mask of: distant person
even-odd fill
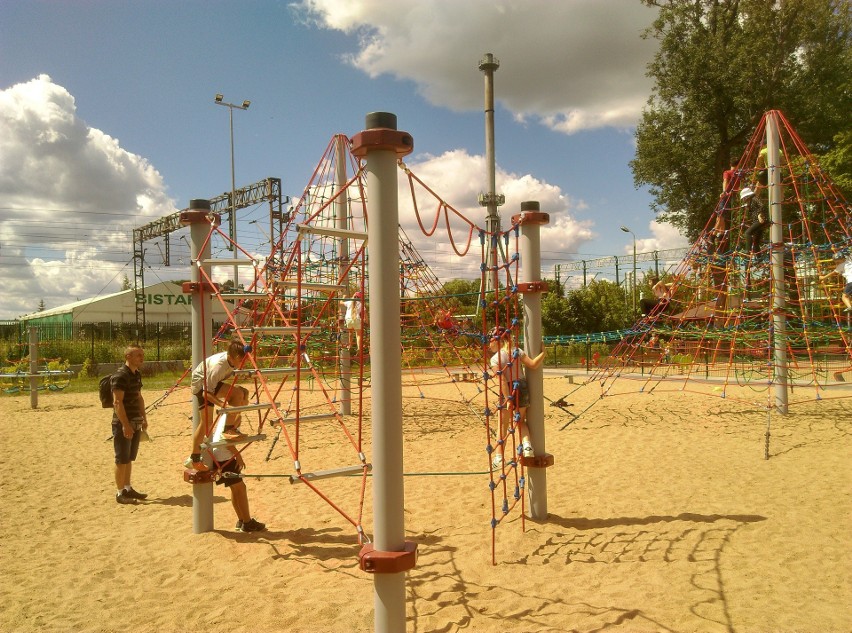
[[[841,294],[841,299],[845,306],[844,313],[852,313],[852,254],[844,256],[843,254],[837,253],[834,258],[835,268],[827,274],[819,276],[822,282],[831,275],[838,274],[845,280],[845,284]]]
[[[739,183],[739,174],[736,161],[731,161],[729,169],[723,172],[723,183],[722,192],[719,196],[724,196],[736,189]]]
[[[489,361],[490,377],[499,376],[500,399],[499,404],[499,438],[504,441],[499,443],[492,462],[494,469],[500,468],[504,460],[504,451],[511,414],[517,423],[518,436],[522,438],[521,449],[524,457],[533,457],[534,453],[530,442],[528,429],[526,423],[526,415],[530,400],[528,386],[522,368],[534,369],[540,366],[545,354],[544,350],[532,359],[522,350],[512,346],[510,329],[496,326],[489,334],[488,347],[492,355]]]
[[[756,215],[755,221],[749,225],[744,234],[745,241],[751,255],[761,250],[761,244],[764,238],[766,229],[772,224],[766,217],[763,211],[759,210]]]
[[[435,326],[444,333],[453,334],[459,334],[459,327],[451,310],[442,309],[437,312],[434,322]]]
[[[212,452],[220,473],[235,475],[219,477],[216,481],[216,485],[223,485],[230,490],[233,509],[237,517],[236,530],[242,532],[256,532],[265,530],[266,525],[251,517],[247,488],[243,479],[238,476],[246,466],[241,453],[230,445],[225,444],[221,446],[214,446]],[[227,425],[227,416],[223,414],[217,421],[211,437],[211,442],[215,444],[229,439],[226,433]]]
[[[653,298],[644,298],[640,299],[640,309],[644,315],[649,315],[658,306],[662,306],[659,311],[664,312],[671,300],[672,289],[670,285],[662,281],[656,276],[651,276],[650,281]]]
[[[144,350],[138,345],[127,346],[124,354],[125,362],[111,377],[110,382],[113,399],[112,431],[115,457],[115,469],[116,501],[120,504],[135,504],[137,500],[144,500],[149,495],[136,491],[131,484],[132,465],[137,456],[140,441],[143,431],[147,431],[148,424],[144,400],[141,392],[143,384],[139,370],[144,362]]]
[[[713,228],[709,231],[709,248],[717,252],[726,250],[728,243],[728,232],[731,214],[731,209],[727,204],[716,210],[716,217]]]
[[[363,301],[363,293],[359,291],[354,293],[350,299],[342,302],[342,308],[345,312],[344,317],[344,325],[350,332],[349,345],[351,345],[351,337],[353,333],[356,340],[357,351],[361,350],[362,337]]]
[[[237,407],[248,405],[248,392],[244,387],[225,382],[234,375],[234,370],[240,367],[247,352],[240,339],[232,339],[226,352],[216,353],[200,363],[193,371],[191,381],[191,391],[198,401],[199,411],[199,423],[193,432],[192,449],[190,456],[185,462],[185,466],[200,471],[209,470],[201,458],[201,444],[207,432],[211,432],[215,421],[214,406],[224,407],[229,406]],[[227,423],[223,431],[230,440],[240,439],[243,435],[239,430],[242,415],[238,412],[227,414]]]

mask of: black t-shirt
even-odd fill
[[[141,418],[143,414],[142,405],[141,390],[143,386],[140,371],[133,372],[126,364],[121,366],[112,376],[110,382],[112,390],[120,390],[124,392],[123,403],[128,419]],[[116,413],[112,418],[117,419]]]

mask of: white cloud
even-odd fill
[[[450,231],[446,226],[446,219],[442,216],[432,237],[426,237],[420,227],[421,222],[428,232],[435,223],[435,215],[439,212],[438,200],[417,185],[415,191],[421,218],[418,223],[411,200],[411,192],[407,179],[400,180],[400,223],[408,236],[441,279],[478,277],[481,259],[478,232],[474,231],[472,237],[473,243],[467,255],[462,257],[456,251],[464,251],[469,241],[470,227],[463,219],[449,211]],[[577,221],[572,215],[574,210],[585,207],[582,201],[574,200],[562,192],[559,187],[544,182],[528,174],[509,173],[498,167],[496,171],[496,189],[505,195],[505,204],[500,207],[501,225],[504,230],[510,227],[512,216],[520,213],[521,202],[538,201],[542,212],[550,214],[550,223],[541,229],[541,250],[547,252],[577,252],[581,244],[592,238],[591,223]],[[478,198],[486,169],[485,158],[480,155],[471,155],[462,150],[453,150],[438,156],[420,156],[406,163],[412,172],[445,202],[453,207],[468,222],[482,228],[486,227],[486,210],[478,204]]]
[[[656,221],[650,221],[648,227],[653,236],[652,238],[637,239],[637,252],[649,252],[666,250],[684,248],[690,245],[687,239],[679,233],[678,229],[670,224]]]
[[[636,245],[637,253],[649,253],[655,251],[683,248],[689,246],[687,239],[679,233],[677,228],[667,223],[652,220],[648,224],[648,229],[653,237],[645,238],[636,238]],[[628,243],[624,244],[623,251],[626,254],[632,254],[632,241],[628,236]]]
[[[126,268],[132,254],[131,229],[176,210],[173,202],[166,194],[161,175],[143,158],[121,148],[117,140],[88,125],[77,116],[74,98],[66,89],[53,83],[49,75],[44,75],[0,91],[0,198],[4,220],[0,229],[2,243],[0,277],[4,292],[4,304],[0,310],[0,318],[10,318],[35,310],[42,299],[48,308],[107,291],[118,291],[123,274],[133,275],[132,266]]]
[[[482,85],[475,62],[492,52],[501,64],[495,75],[495,98],[519,120],[534,120],[552,129],[566,134],[608,126],[623,128],[634,126],[651,90],[651,83],[644,73],[656,47],[654,40],[643,40],[639,35],[655,16],[655,11],[634,0],[526,0],[519,2],[492,0],[397,0],[390,5],[384,0],[303,0],[290,4],[304,20],[323,28],[359,34],[359,48],[345,59],[372,78],[383,74],[414,82],[419,93],[433,104],[457,110],[469,110],[482,108]]]

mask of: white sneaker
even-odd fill
[[[522,449],[523,457],[530,458],[534,457],[534,452],[531,444],[528,442],[524,443]]]
[[[492,466],[493,470],[500,470],[502,466],[503,461],[503,457],[500,453],[496,453],[492,460]]]

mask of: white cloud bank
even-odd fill
[[[121,148],[117,140],[88,125],[77,116],[74,98],[66,89],[53,83],[49,76],[43,75],[28,82],[14,85],[0,92],[0,213],[4,221],[0,225],[0,281],[5,293],[0,318],[11,318],[35,311],[42,300],[47,308],[119,289],[123,273],[132,278],[130,229],[176,210],[173,201],[167,196],[161,175],[143,158]]]
[[[133,277],[131,230],[175,211],[174,201],[167,197],[161,175],[146,160],[121,148],[119,142],[79,119],[73,95],[44,75],[0,92],[0,193],[4,202],[0,232],[0,278],[6,299],[0,309],[0,318],[11,318],[36,311],[41,300],[48,308],[118,290],[124,276]],[[505,229],[523,201],[537,200],[552,219],[548,230],[543,233],[542,250],[552,252],[577,252],[580,244],[592,237],[590,222],[577,222],[571,215],[584,204],[531,174],[516,174],[497,169],[497,188],[507,199],[501,210]],[[486,171],[485,157],[454,149],[439,156],[417,155],[408,163],[412,170],[447,202],[473,222],[484,227],[485,210],[477,204],[482,176]],[[434,239],[423,237],[414,217],[406,181],[401,179],[401,224],[440,278],[475,277],[479,274],[480,251],[475,244],[469,257],[460,258],[452,249],[443,227]],[[431,201],[427,213],[435,211]]]
[[[505,203],[499,208],[503,230],[510,228],[512,215],[518,214],[522,202],[538,201],[542,212],[550,214],[550,222],[542,233],[541,249],[545,252],[576,252],[582,243],[592,238],[591,223],[574,220],[572,212],[584,206],[582,201],[575,200],[563,193],[560,188],[542,181],[529,174],[510,173],[498,168],[496,172],[496,189],[505,195]],[[410,170],[442,199],[468,220],[479,227],[485,228],[486,209],[478,205],[478,196],[481,191],[482,174],[486,173],[485,156],[471,155],[462,150],[453,150],[438,156],[420,156],[406,163]],[[474,236],[474,243],[468,255],[461,259],[451,244],[451,237],[442,218],[433,237],[425,237],[417,221],[411,201],[411,192],[407,181],[403,179],[400,184],[400,223],[408,236],[440,279],[478,278],[481,258],[478,236]],[[425,192],[415,189],[422,222],[428,231],[434,225],[437,202]],[[452,238],[458,250],[463,250],[468,240],[468,225],[450,213]]]
[[[433,104],[457,110],[481,109],[482,93],[479,84],[470,80],[473,69],[457,60],[478,59],[490,51],[502,62],[494,81],[500,83],[496,99],[519,120],[533,120],[549,128],[567,134],[604,127],[628,128],[634,126],[651,90],[651,82],[646,76],[646,66],[655,51],[655,41],[640,39],[640,35],[657,14],[636,0],[394,0],[301,0],[290,5],[309,24],[360,36],[358,50],[346,56],[347,62],[373,78],[383,74],[414,82],[419,93]]]

